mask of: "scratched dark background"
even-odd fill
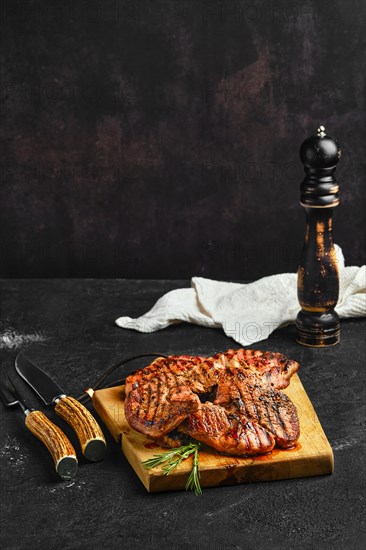
[[[365,182],[364,145],[365,4],[361,0],[209,2],[191,1],[88,1],[61,2],[9,1],[1,2],[1,175],[0,198],[1,226],[1,277],[90,277],[187,278],[193,275],[230,279],[252,279],[278,272],[296,270],[304,233],[304,214],[298,202],[302,170],[298,155],[301,142],[321,124],[342,144],[343,156],[338,171],[342,202],[335,215],[335,241],[343,247],[348,265],[365,263],[364,247],[365,223],[363,214]]]

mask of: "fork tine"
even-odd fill
[[[0,388],[0,398],[4,405],[8,407],[17,404],[18,402],[17,398],[15,394],[12,390],[12,388],[14,388],[12,384],[9,385],[10,380],[8,376],[6,376],[6,378],[1,381]]]
[[[16,394],[16,390],[12,381],[8,373],[6,376],[5,383],[5,385],[9,391],[11,391],[14,395]]]
[[[0,386],[0,399],[3,403],[6,407],[7,406],[7,402],[8,402],[5,397],[5,393],[4,395],[2,388]]]
[[[7,376],[6,383],[7,390],[9,393],[14,399],[8,406],[18,404],[24,412],[28,409],[28,408],[24,401],[15,384],[11,379],[8,372]]]

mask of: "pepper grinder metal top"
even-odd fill
[[[319,126],[317,133],[304,141],[300,150],[300,158],[304,165],[305,177],[301,185],[301,193],[300,204],[305,208],[306,218],[306,234],[298,271],[298,297],[301,307],[296,320],[297,334],[297,341],[305,346],[324,347],[337,344],[340,339],[340,329],[339,318],[334,309],[338,301],[339,285],[338,265],[333,242],[332,227],[332,218],[334,209],[339,203],[339,187],[335,179],[335,168],[341,156],[341,151],[337,142],[330,136],[325,133],[325,127]]]

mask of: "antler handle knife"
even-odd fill
[[[47,405],[54,404],[56,413],[72,427],[76,433],[80,443],[83,455],[90,461],[95,462],[103,459],[106,452],[106,442],[102,431],[98,423],[88,410],[78,401],[72,397],[67,395],[45,372],[35,365],[23,354],[19,354],[15,360],[15,367],[18,373],[32,388]]]
[[[25,425],[31,433],[41,441],[48,450],[53,459],[56,472],[62,479],[71,479],[75,476],[78,467],[78,463],[75,451],[71,443],[65,434],[58,426],[53,423],[39,410],[35,410],[29,407],[21,395],[8,378],[6,384],[0,388],[0,396],[6,407],[12,407],[18,404],[25,416]]]

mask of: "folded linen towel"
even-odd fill
[[[297,297],[297,275],[292,272],[265,277],[249,284],[222,282],[194,276],[191,281],[192,288],[170,291],[158,300],[151,310],[136,319],[129,317],[119,317],[115,323],[120,327],[147,333],[156,331],[180,322],[187,322],[209,327],[218,328],[222,327],[226,335],[245,346],[264,340],[277,328],[294,322],[300,308]],[[345,267],[341,249],[336,246],[340,277],[340,292],[336,310],[341,318],[366,316],[366,265],[359,267]]]

